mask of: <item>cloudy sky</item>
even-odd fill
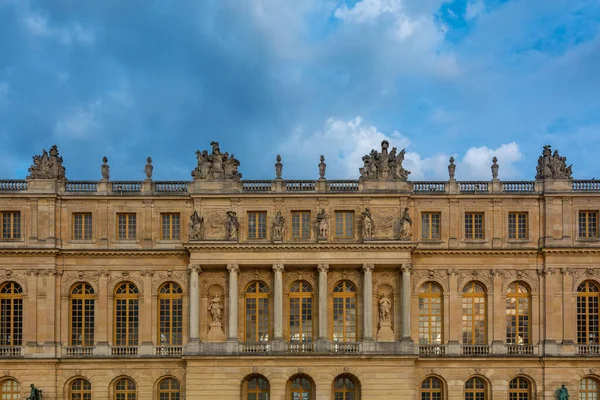
[[[142,180],[145,158],[152,155],[156,180],[188,180],[196,162],[194,150],[209,149],[213,139],[242,162],[240,169],[246,179],[272,179],[276,154],[283,156],[283,178],[317,179],[319,155],[325,154],[328,178],[357,178],[362,156],[385,140],[407,151],[405,164],[414,180],[447,179],[447,160],[452,154],[457,160],[457,179],[491,179],[489,166],[494,155],[499,159],[501,180],[532,179],[542,146],[549,143],[572,162],[575,178],[600,177],[600,24],[599,0],[483,0],[455,1],[427,0],[86,0],[0,0],[0,178],[25,178],[32,156],[57,143],[70,180],[99,179],[102,155],[109,158],[112,179]]]

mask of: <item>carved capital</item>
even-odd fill
[[[141,276],[144,277],[153,277],[154,273],[154,271],[147,269],[141,271]]]
[[[27,276],[30,277],[35,277],[39,275],[39,270],[33,269],[29,269],[27,272]]]
[[[227,265],[227,269],[231,275],[231,273],[236,273],[236,274],[240,272],[238,264],[229,264]]]
[[[448,276],[454,276],[458,275],[458,270],[456,269],[447,269],[446,273],[447,273]]]
[[[499,269],[494,269],[490,270],[491,277],[501,277],[503,273],[503,271]]]
[[[282,273],[284,270],[284,265],[282,264],[273,264],[273,266],[272,267],[274,272]]]
[[[570,268],[561,268],[560,271],[562,275],[572,275],[572,272]]]
[[[362,271],[366,273],[367,272],[372,272],[374,269],[374,264],[368,263],[364,263],[362,267]]]
[[[327,273],[329,269],[329,265],[327,264],[319,264],[318,267],[319,272],[323,272]]]
[[[191,264],[188,266],[188,270],[192,273],[200,273],[201,271],[200,265],[198,264]]]
[[[402,265],[401,270],[403,274],[406,273],[412,273],[413,268],[412,267],[412,263],[409,261]]]

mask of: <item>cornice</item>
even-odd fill
[[[578,248],[542,248],[541,251],[546,254],[566,254],[570,253],[591,254],[600,254],[600,247],[592,248],[584,248],[580,247]]]
[[[74,249],[72,250],[63,250],[57,253],[58,255],[70,257],[79,257],[83,256],[98,257],[169,257],[187,256],[188,252],[185,250],[137,250],[133,249],[115,250],[75,249]]]
[[[59,249],[37,248],[32,248],[23,247],[19,248],[0,248],[0,255],[8,256],[12,255],[25,256],[37,256],[41,255],[52,256],[59,254]]]
[[[538,255],[540,251],[531,249],[525,250],[489,249],[417,249],[413,251],[413,255],[433,255],[438,256],[442,255],[447,256],[455,256],[476,255],[480,256],[485,255],[498,256],[521,255]]]
[[[285,244],[265,243],[210,242],[187,243],[183,246],[190,251],[216,251],[220,250],[229,251],[233,250],[238,251],[261,251],[265,252],[278,251],[312,251],[316,250],[327,251],[345,251],[349,250],[366,251],[392,251],[396,250],[407,251],[413,251],[417,244],[402,242],[383,241],[379,243],[375,242],[363,243],[289,243]]]

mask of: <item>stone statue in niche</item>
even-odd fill
[[[148,157],[147,160],[144,170],[146,176],[146,180],[150,180],[152,179],[153,169],[152,161],[151,157]]]
[[[224,154],[220,152],[219,143],[215,141],[211,142],[212,149],[212,153],[210,154],[205,150],[202,151],[196,150],[196,154],[198,165],[192,172],[192,177],[196,180],[232,180],[239,181],[242,175],[237,171],[240,164],[233,154],[230,156],[226,151]]]
[[[455,160],[454,157],[450,157],[449,162],[448,168],[449,178],[450,181],[454,181],[455,179],[455,174],[456,166],[454,163]]]
[[[272,222],[272,230],[273,240],[276,241],[282,241],[283,239],[284,234],[285,230],[285,219],[281,213],[281,211],[277,211],[277,213]]]
[[[190,217],[189,240],[202,240],[203,236],[203,224],[204,220],[202,216],[201,218],[196,210]]]
[[[65,169],[63,165],[63,158],[59,154],[57,146],[53,145],[48,153],[45,149],[41,156],[35,155],[33,157],[33,164],[29,169],[30,174],[26,179],[49,179],[66,180]]]
[[[359,169],[361,180],[394,180],[407,181],[410,171],[404,169],[402,165],[405,157],[405,151],[403,148],[398,154],[395,146],[388,154],[389,142],[384,140],[381,145],[382,149],[380,153],[373,149],[369,154],[363,156],[363,167]]]
[[[567,158],[560,156],[558,150],[555,150],[553,154],[552,153],[550,145],[544,146],[542,156],[539,157],[536,169],[536,180],[555,179],[572,179],[572,165],[567,166],[566,163]]]
[[[374,234],[375,226],[371,213],[369,208],[366,208],[364,212],[362,214],[362,237],[365,239],[372,239]]]
[[[108,160],[106,156],[104,156],[102,160],[103,162],[101,166],[101,172],[102,180],[107,181],[109,180],[110,174],[109,169]]]
[[[276,179],[281,179],[282,175],[282,169],[283,165],[281,162],[281,156],[278,154],[276,157],[276,162],[275,166],[276,172]]]
[[[324,155],[321,155],[320,158],[320,163],[318,164],[319,170],[319,179],[325,179],[326,170],[326,166],[325,159]]]
[[[565,386],[564,383],[556,392],[557,399],[560,400],[569,400],[569,395],[568,390]]]
[[[393,331],[392,326],[392,302],[390,298],[385,292],[379,295],[378,309],[379,307],[379,319],[377,337],[377,342],[392,342],[395,340]]]
[[[239,229],[240,225],[235,211],[227,211],[226,214],[227,217],[226,224],[228,239],[233,240],[238,239]]]
[[[213,324],[222,324],[222,312],[223,308],[220,297],[216,295],[210,301],[210,303],[208,309],[211,315]]]
[[[499,165],[497,163],[498,159],[494,156],[492,160],[493,163],[491,167],[493,181],[498,179]]]
[[[380,323],[385,322],[390,322],[391,320],[391,302],[387,295],[383,294],[380,299],[379,302],[379,321]]]
[[[410,208],[406,207],[400,220],[400,228],[399,239],[402,240],[410,240],[412,236],[412,221],[409,214],[409,209]]]
[[[320,209],[322,210],[316,215],[316,225],[319,239],[327,239],[328,233],[328,226],[327,215],[324,209]]]

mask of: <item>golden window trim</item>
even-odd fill
[[[157,291],[157,317],[157,343],[161,346],[181,346],[183,343],[183,321],[184,317],[183,308],[183,301],[184,297],[182,288],[177,282],[169,281],[160,285]],[[164,320],[168,320],[168,328],[166,334],[162,328],[161,323],[163,320],[163,310],[161,301],[168,301],[169,311]],[[179,321],[178,319],[179,326],[174,325],[174,321],[175,313],[179,313]],[[170,286],[170,293],[161,293],[162,288]],[[175,334],[179,334],[179,343],[174,343],[173,338]],[[178,306],[179,310],[175,309],[177,305],[174,301],[181,301]],[[165,333],[167,340],[163,341],[161,336]],[[179,291],[178,293],[174,293],[177,287]]]
[[[181,240],[181,214],[177,212],[164,212],[160,214],[160,226],[159,230],[160,234],[160,241],[177,241]],[[165,216],[168,220],[168,237],[165,237],[164,233],[165,223]],[[176,217],[177,221],[175,224],[175,218]]]
[[[461,316],[461,337],[464,337],[465,329],[465,321],[463,318],[466,316],[471,316],[471,322],[470,326],[471,336],[470,341],[466,343],[463,341],[464,345],[488,345],[488,298],[487,300],[488,294],[484,285],[477,281],[469,281],[463,286],[461,294],[461,305],[462,309]],[[477,343],[476,327],[475,318],[477,316],[483,316],[484,325],[483,323],[484,336],[482,342],[483,343]],[[475,299],[483,299],[483,314],[475,314]],[[471,314],[465,314],[465,300],[470,300],[471,306]],[[479,285],[484,291],[465,291],[470,284],[475,290],[475,285]]]
[[[73,212],[71,219],[71,240],[79,243],[88,241],[93,242],[93,212]],[[81,237],[76,237],[76,221],[77,217],[81,217]],[[89,237],[86,236],[88,225],[89,227]],[[89,222],[86,222],[86,218],[84,218],[89,216]]]
[[[116,237],[117,241],[122,242],[132,241],[133,242],[137,242],[137,235],[138,231],[137,226],[137,213],[127,212],[117,212],[116,215]],[[123,226],[125,230],[124,235],[125,236],[121,236],[120,227],[120,220],[123,216],[125,220]]]
[[[112,298],[113,308],[113,345],[118,346],[135,346],[139,345],[140,308],[139,299],[139,291],[136,285],[132,282],[128,281],[124,281],[116,285],[114,289]],[[125,307],[124,311],[120,311],[124,316],[124,333],[119,333],[117,323],[118,321],[117,316],[119,312],[118,301],[124,301]],[[136,337],[135,343],[131,344],[130,339],[132,327],[131,324],[136,324]],[[130,310],[135,304],[136,317],[134,322],[130,320],[131,315],[134,310]],[[118,293],[118,290],[125,287],[126,293]],[[130,293],[128,292],[133,289],[135,293]],[[122,341],[126,342],[126,344],[117,343]]]
[[[444,323],[443,325],[444,312],[443,289],[436,281],[426,281],[420,286],[418,296],[419,305],[418,322],[417,328],[419,337],[419,343],[421,340],[420,322],[421,317],[427,317],[428,326],[427,339],[427,344],[440,344],[444,343]],[[440,311],[439,315],[440,319],[439,325],[440,337],[440,341],[432,340],[433,334],[432,328],[434,325],[431,318],[438,315],[432,313],[432,304],[434,299],[439,299],[439,303]],[[427,315],[423,315],[420,305],[421,299],[427,300],[429,313]],[[420,289],[425,285],[427,285],[427,292],[420,292]],[[439,290],[439,292],[432,291],[432,286],[436,286]]]
[[[271,303],[269,300],[271,294],[268,285],[264,282],[260,280],[254,280],[247,284],[244,293],[244,317],[243,324],[244,328],[243,331],[244,341],[248,341],[248,332],[247,328],[248,316],[248,299],[256,299],[255,306],[256,304],[256,332],[254,332],[258,340],[255,343],[261,343],[260,338],[261,328],[259,318],[259,306],[260,302],[259,299],[267,299],[266,309],[267,313],[267,328],[266,332],[268,338],[271,337]],[[267,292],[260,292],[260,284],[263,284],[266,288]],[[255,287],[255,291],[249,292],[248,290],[253,286]]]
[[[577,238],[581,240],[582,239],[600,239],[600,230],[599,232],[600,224],[599,220],[600,214],[600,210],[595,210],[584,209],[578,210],[577,227]],[[582,216],[584,216],[585,222],[585,228],[584,226],[585,234],[581,235],[582,231]],[[595,232],[595,235],[590,234],[592,227]],[[590,221],[590,216],[594,216],[594,222]]]
[[[4,210],[0,212],[0,221],[2,224],[2,231],[0,235],[0,240],[5,241],[20,241],[24,240],[23,227],[23,221],[22,214],[21,210]],[[8,222],[8,229],[6,228],[4,215],[9,215]],[[6,230],[8,232],[8,236],[6,238],[4,234]]]
[[[291,210],[291,220],[289,238],[292,240],[297,241],[310,240],[312,237],[313,228],[312,225],[312,214],[310,210]],[[298,223],[298,231],[299,235],[295,236],[294,233],[294,216],[299,216]],[[308,216],[308,220],[306,223],[308,226],[308,235],[306,236],[303,235],[305,226],[305,222],[303,216],[307,214]]]
[[[267,240],[269,236],[267,226],[267,216],[268,216],[266,211],[247,211],[246,214],[247,223],[245,228],[246,234],[246,238],[248,242],[257,241],[262,241]],[[264,216],[264,236],[260,236],[261,232],[261,216]],[[253,237],[250,236],[251,230],[251,225],[250,220],[254,218],[254,228]]]
[[[481,240],[486,240],[486,235],[485,228],[486,230],[485,217],[485,212],[473,211],[468,211],[464,213],[464,226],[463,224],[464,232],[464,241]],[[481,237],[477,237],[476,220],[477,216],[481,216]],[[471,228],[467,230],[467,218],[468,216],[472,218],[471,224]]]
[[[421,240],[426,241],[441,241],[441,223],[442,219],[441,216],[441,212],[433,211],[421,211]],[[434,218],[435,215],[437,218],[437,235],[433,236]],[[427,232],[430,234],[427,236],[424,235],[426,231],[424,228],[424,217],[427,216],[427,225],[428,227]]]
[[[303,304],[302,299],[311,299],[310,310],[310,322],[311,327],[310,332],[310,340],[306,342],[302,341],[293,341],[295,343],[310,343],[314,342],[316,328],[316,324],[314,323],[315,293],[313,289],[313,285],[308,281],[304,279],[296,279],[290,285],[287,294],[287,314],[288,318],[287,335],[288,341],[292,342],[292,333],[291,319],[292,299],[299,299],[300,318],[299,319],[299,333],[301,338],[305,331],[303,328],[303,321],[302,316]],[[292,291],[292,286],[297,283],[299,283],[300,291]],[[303,283],[305,283],[312,289],[309,291],[303,291]]]
[[[530,236],[529,211],[509,211],[507,214],[507,239],[510,240],[525,241],[529,241]],[[521,221],[520,220],[521,217],[523,217],[525,221],[525,228],[524,233],[520,233],[519,226]],[[514,217],[514,236],[511,236],[511,217]]]
[[[356,224],[355,211],[353,210],[335,210],[334,213],[334,233],[333,238],[337,241],[351,240],[355,238],[356,234],[355,229]],[[350,225],[351,231],[349,235],[345,234],[348,230],[346,216],[351,214],[352,218],[351,227]],[[342,223],[342,235],[338,235],[338,214],[342,215],[341,221]]]
[[[346,299],[350,298],[354,299],[354,309],[355,313],[353,322],[354,326],[354,340],[348,341],[346,337],[347,330],[346,328],[348,320],[347,315],[346,317],[347,310],[346,306],[347,302],[343,300],[342,315],[342,320],[343,324],[342,329],[342,340],[336,342],[342,343],[351,342],[355,342],[359,340],[358,335],[358,316],[359,311],[357,285],[348,279],[344,279],[334,283],[332,294],[332,303],[333,311],[331,312],[330,323],[332,328],[331,331],[332,332],[331,341],[335,342],[335,299]],[[336,293],[335,289],[339,284],[343,284],[343,291]],[[347,283],[354,287],[354,291],[346,291]]]

